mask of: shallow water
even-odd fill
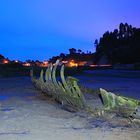
[[[140,71],[132,71],[114,70],[93,70],[91,71],[86,71],[81,75],[77,75],[76,77],[80,80],[80,84],[84,85],[84,86],[96,89],[103,88],[109,91],[117,94],[134,98],[139,99],[140,99]]]

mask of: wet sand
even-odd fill
[[[61,140],[112,140],[140,140],[140,131],[139,127],[126,127],[120,126],[116,127],[111,125],[110,127],[107,122],[101,121],[99,117],[95,119],[91,116],[83,113],[84,112],[73,113],[63,110],[60,105],[55,102],[51,99],[45,99],[41,96],[39,96],[39,91],[35,90],[29,78],[27,77],[20,77],[16,78],[0,78],[0,101],[1,105],[0,118],[0,140]],[[134,97],[139,99],[140,88],[138,85],[140,82],[140,78],[136,77],[128,77],[127,80],[122,80],[121,77],[114,78],[110,76],[100,76],[86,72],[86,73],[79,77],[81,83],[95,88],[102,87],[125,95],[126,93],[130,96],[138,95]],[[111,78],[108,80],[106,79]],[[87,78],[87,80],[84,79]]]

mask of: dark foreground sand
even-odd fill
[[[2,108],[0,112],[0,140],[140,140],[140,127],[122,127],[121,125],[116,127],[114,126],[108,126],[108,123],[98,120],[94,120],[91,116],[81,113],[71,113],[61,109],[61,106],[54,102],[50,99],[44,100],[44,98],[38,95],[38,91],[35,90],[30,81],[29,77],[22,77],[18,78],[4,78],[0,79],[0,102]],[[82,83],[91,87],[94,83],[94,88],[98,88],[98,86],[102,86],[107,89],[115,92],[120,93],[125,95],[128,91],[128,95],[138,98],[140,97],[140,85],[138,86],[140,82],[140,78],[137,76],[132,78],[132,77],[127,78],[121,77],[114,78],[110,76],[103,76],[97,75],[93,77],[94,73],[85,73],[86,77],[84,76],[79,77]],[[86,81],[81,79],[85,79],[85,78],[89,78]],[[118,83],[115,82],[118,81]],[[127,92],[124,91],[127,90]]]

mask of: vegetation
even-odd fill
[[[77,50],[74,48],[70,48],[69,50],[69,54],[60,53],[60,55],[58,56],[54,56],[51,58],[50,58],[49,62],[54,63],[55,63],[57,59],[68,60],[75,60],[75,62],[84,61],[92,61],[93,63],[94,58],[94,54],[90,52],[87,51],[86,53],[79,49]]]
[[[114,64],[118,63],[123,64],[129,64],[136,63],[140,62],[140,28],[135,28],[130,25],[129,26],[126,22],[125,24],[121,23],[120,22],[119,29],[116,29],[112,32],[106,31],[103,35],[99,40],[99,43],[97,39],[96,38],[94,45],[95,43],[96,51],[96,62],[98,62],[101,57],[101,56],[106,55],[108,58],[110,62],[110,63]]]
[[[87,51],[87,53],[81,52],[83,51],[79,49],[77,50],[74,48],[70,48],[69,50],[69,54],[60,53],[60,55],[59,56],[55,56],[50,59],[50,62],[54,62],[58,59],[61,58],[64,60],[75,59],[73,60],[80,61],[90,61],[94,63],[92,64],[98,64],[98,63],[102,57],[102,56],[106,56],[108,60],[108,63],[113,64],[132,64],[136,63],[136,67],[140,67],[139,62],[140,64],[140,28],[136,28],[131,26],[131,25],[120,23],[119,28],[120,29],[114,29],[114,31],[112,32],[106,31],[103,35],[99,40],[99,42],[96,38],[94,45],[96,49],[96,51],[97,52],[93,53]]]

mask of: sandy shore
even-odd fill
[[[66,111],[61,108],[61,106],[54,102],[50,99],[44,100],[44,98],[38,95],[38,91],[34,89],[28,77],[21,77],[19,78],[6,78],[0,79],[0,102],[2,108],[0,112],[0,140],[66,140],[64,139],[71,140],[119,140],[140,140],[140,128],[136,127],[125,127],[119,126],[121,127],[108,126],[108,123],[100,121],[98,124],[99,119],[95,120],[90,116],[83,113],[71,113]],[[126,81],[125,86],[128,87],[129,95],[131,96],[130,92],[132,85],[135,86],[135,82],[131,79],[129,77]],[[95,87],[99,87],[99,81],[100,77],[96,78],[87,80],[86,84],[90,85],[92,82],[96,81],[94,85]],[[115,88],[115,82],[112,87],[112,89],[106,82],[105,85],[112,90]],[[118,86],[119,92],[124,93],[124,88]],[[100,84],[104,85],[103,84],[104,78],[102,78],[102,83],[100,79]],[[140,87],[137,87],[137,92],[138,90],[140,94]],[[137,77],[137,81],[140,81]],[[131,82],[131,87],[130,84],[130,80]],[[120,85],[124,86],[123,84]]]

